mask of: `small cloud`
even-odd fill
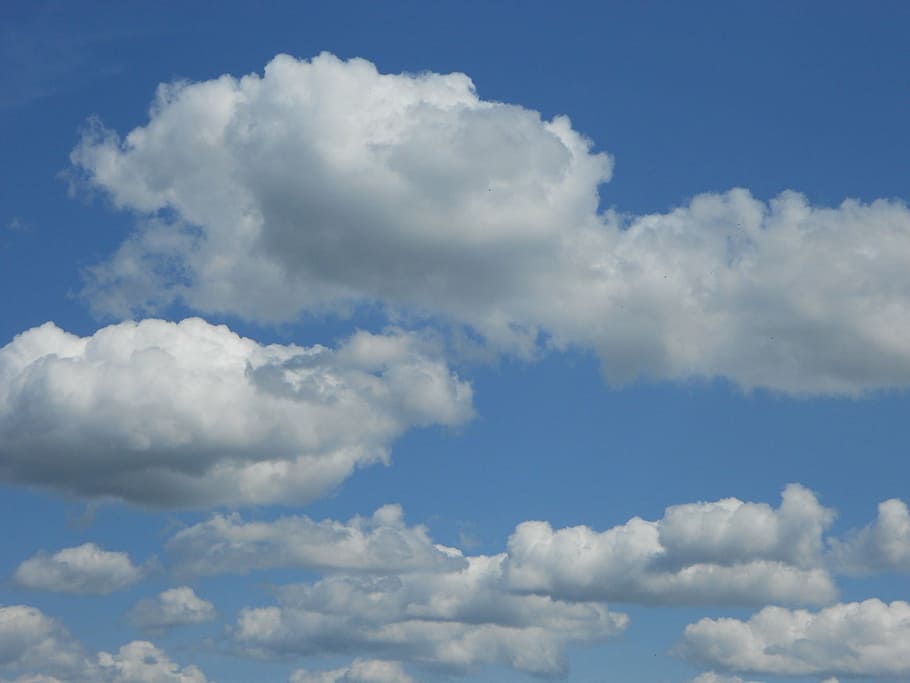
[[[150,570],[151,566],[140,567],[133,564],[127,553],[106,551],[93,543],[87,543],[80,546],[64,549],[52,555],[42,551],[20,564],[14,575],[15,582],[24,588],[73,594],[106,595],[138,582]]]
[[[141,600],[130,612],[128,616],[130,622],[139,628],[148,631],[161,631],[180,625],[203,623],[215,619],[216,611],[212,603],[198,597],[190,587],[183,586],[162,592],[154,598]]]

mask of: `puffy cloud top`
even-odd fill
[[[599,184],[610,179],[611,162],[561,116],[549,121],[522,107],[481,99],[465,74],[380,74],[370,62],[323,54],[307,62],[279,54],[260,74],[160,86],[147,122],[122,138],[96,126],[71,154],[87,183],[106,192],[117,206],[137,211],[147,218],[110,260],[95,269],[85,292],[96,307],[120,316],[181,300],[198,310],[228,312],[260,320],[287,320],[303,312],[342,311],[367,302],[472,327],[496,348],[528,354],[541,343],[595,349],[610,380],[621,383],[642,375],[655,378],[724,377],[744,387],[765,387],[793,394],[849,394],[910,385],[910,211],[900,201],[846,202],[835,208],[813,207],[798,193],[786,192],[765,204],[742,189],[703,195],[668,213],[636,216],[597,212]]]
[[[26,588],[69,593],[102,595],[117,591],[139,581],[145,573],[144,569],[133,564],[127,553],[106,551],[91,542],[77,547],[63,549],[52,555],[41,553],[21,563],[14,574],[15,582]]]
[[[779,607],[766,607],[746,621],[728,618],[702,620],[686,627],[682,652],[694,661],[728,671],[797,676],[890,677],[905,678],[910,675],[910,605],[899,600],[889,604],[873,599],[862,602],[838,604],[814,613],[803,610],[792,611]]]
[[[781,506],[775,510],[763,503],[747,503],[733,499],[668,507],[663,518],[654,522],[636,518],[600,533],[584,526],[553,530],[547,522],[525,522],[518,526],[508,543],[507,573],[514,589],[551,594],[570,599],[603,599],[626,602],[665,603],[716,603],[760,605],[770,601],[801,604],[824,604],[836,598],[834,583],[822,566],[822,534],[833,518],[833,512],[822,507],[811,492],[797,484],[786,487]]]
[[[338,348],[263,345],[197,318],[177,323],[149,320],[111,325],[84,339],[67,333],[50,323],[23,333],[0,350],[0,477],[6,480],[48,486],[82,496],[112,497],[148,505],[200,506],[204,505],[308,501],[341,482],[356,466],[387,460],[390,442],[409,428],[434,424],[458,425],[472,416],[470,385],[458,379],[419,336],[398,331],[383,335],[357,333]]]

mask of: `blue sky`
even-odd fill
[[[906,419],[910,381],[910,219],[906,181],[910,10],[902,3],[577,3],[268,3],[199,3],[8,3],[0,12],[0,173],[0,510],[0,682],[65,683],[370,683],[525,681],[715,683],[909,679],[910,537]]]

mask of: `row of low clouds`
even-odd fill
[[[601,532],[583,526],[554,530],[542,521],[521,523],[508,541],[506,553],[466,556],[456,549],[434,543],[426,527],[407,525],[398,506],[385,506],[369,517],[340,522],[296,516],[265,522],[245,522],[238,516],[218,515],[177,532],[165,546],[178,574],[240,573],[279,567],[322,572],[320,580],[275,588],[275,604],[243,609],[226,633],[233,651],[263,658],[363,654],[372,658],[338,670],[296,673],[297,680],[357,681],[405,674],[395,661],[462,674],[487,664],[500,664],[545,677],[566,673],[566,647],[617,637],[628,627],[628,616],[606,606],[611,603],[748,605],[825,605],[819,612],[766,607],[749,620],[706,619],[687,627],[677,652],[698,665],[734,673],[876,676],[910,674],[906,651],[910,608],[904,603],[836,603],[837,592],[829,571],[910,571],[910,563],[880,563],[882,556],[906,557],[910,538],[894,521],[898,508],[908,515],[904,502],[884,501],[875,522],[840,539],[824,538],[834,515],[807,489],[793,484],[784,490],[779,507],[730,499],[669,507],[659,521],[634,520]],[[134,567],[126,555],[83,546],[26,560],[15,574],[18,582],[33,588],[55,589],[26,578],[44,563],[55,566],[64,592],[76,585],[93,586],[115,567]],[[128,615],[130,622],[149,632],[215,619],[215,607],[184,585],[139,602]],[[833,658],[827,652],[839,647],[851,654]],[[91,554],[92,562],[73,560]],[[857,564],[862,553],[869,564]]]
[[[734,499],[669,506],[661,519],[650,521],[637,517],[602,532],[583,525],[554,530],[546,521],[524,521],[510,536],[501,559],[504,589],[514,593],[543,594],[570,601],[604,601],[649,604],[828,604],[837,598],[831,574],[859,575],[886,572],[910,574],[910,513],[905,502],[893,498],[880,504],[877,518],[870,525],[839,538],[825,536],[835,512],[822,506],[812,492],[796,484],[784,489],[779,507]],[[385,505],[369,517],[355,517],[346,522],[288,515],[271,521],[246,522],[237,514],[219,514],[177,532],[165,543],[172,571],[181,577],[196,577],[281,568],[301,569],[329,574],[447,574],[465,570],[471,562],[460,550],[435,543],[424,525],[408,526],[399,505]],[[19,564],[13,578],[23,588],[79,594],[107,594],[137,583],[155,564],[155,560],[137,566],[126,553],[104,550],[91,542],[51,554],[43,551]]]
[[[380,335],[358,332],[336,348],[263,345],[197,318],[177,323],[149,320],[111,325],[84,339],[67,333],[50,323],[24,332],[0,350],[0,479],[43,486],[82,496],[114,498],[152,506],[207,506],[221,504],[304,503],[334,488],[360,466],[388,460],[390,443],[407,429],[435,424],[458,425],[473,416],[471,386],[458,378],[438,356],[431,341],[412,333],[396,332]]]
[[[565,674],[562,648],[568,642],[597,640],[619,634],[626,623],[617,615],[585,604],[557,604],[518,598],[511,603],[487,592],[491,566],[483,561],[448,585],[453,592],[429,602],[419,580],[392,586],[348,576],[329,585],[289,586],[280,590],[282,606],[242,611],[233,635],[239,646],[267,658],[364,649],[421,666],[444,667],[454,675],[487,662],[497,662],[547,677]],[[729,672],[760,675],[815,676],[836,683],[836,677],[903,678],[910,674],[910,606],[905,602],[884,603],[875,599],[834,605],[815,612],[768,606],[748,619],[704,619],[687,627],[675,652],[695,664]],[[205,683],[208,679],[196,666],[182,667],[149,641],[133,641],[113,653],[89,654],[61,623],[30,606],[0,606],[0,667],[9,677],[3,683]],[[324,671],[298,670],[291,675],[290,683],[410,683],[414,680],[396,659],[355,660],[350,666]],[[694,678],[693,683],[746,683],[738,675],[707,673]],[[490,615],[499,611],[508,615],[508,624],[490,623]],[[406,603],[395,592],[407,591]]]
[[[141,217],[137,229],[110,259],[91,270],[85,294],[98,310],[123,317],[181,301],[195,309],[269,321],[292,320],[305,313],[354,311],[358,305],[379,303],[390,311],[471,328],[496,350],[532,355],[539,346],[578,346],[598,353],[608,379],[724,377],[746,388],[765,387],[788,393],[849,395],[910,384],[910,211],[901,201],[846,202],[835,208],[816,207],[792,191],[763,203],[742,189],[700,196],[667,213],[633,216],[598,211],[598,185],[609,180],[613,164],[561,116],[545,122],[534,110],[481,99],[463,74],[382,75],[365,60],[342,61],[325,53],[307,62],[279,55],[258,75],[160,86],[147,122],[122,138],[96,124],[71,155],[77,178]]]

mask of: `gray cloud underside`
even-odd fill
[[[393,314],[423,315],[472,328],[494,349],[529,355],[541,346],[594,349],[610,381],[625,382],[640,375],[660,379],[724,377],[746,388],[766,387],[786,393],[850,395],[910,385],[910,212],[902,201],[846,202],[835,208],[814,207],[793,191],[763,203],[742,189],[703,195],[668,213],[637,216],[598,212],[598,185],[610,179],[612,162],[560,116],[548,121],[520,106],[482,100],[465,74],[382,75],[365,60],[343,61],[325,53],[307,62],[280,55],[259,75],[160,86],[147,123],[121,138],[96,125],[73,152],[71,160],[85,182],[142,217],[139,228],[110,259],[90,271],[86,294],[96,309],[117,315],[159,308],[178,299],[203,312],[228,312],[258,320],[289,320],[307,312],[347,312],[364,303],[381,303]]]

